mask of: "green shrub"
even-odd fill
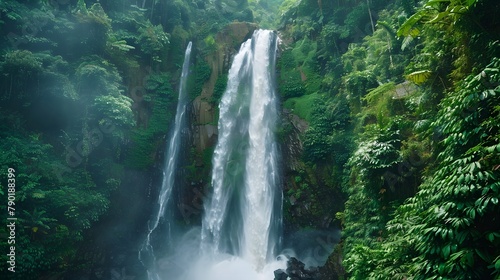
[[[317,94],[311,94],[309,95],[304,95],[300,97],[296,97],[287,99],[284,103],[284,107],[291,110],[295,114],[306,121],[311,122],[311,113],[315,105],[320,98],[321,100],[321,95]]]

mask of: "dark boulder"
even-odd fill
[[[286,271],[282,269],[279,269],[274,271],[274,277],[275,275],[274,279],[277,280],[287,280],[288,275],[287,275]]]
[[[281,269],[274,271],[275,280],[285,280],[289,277],[290,280],[319,280],[319,272],[318,268],[314,267],[307,269],[305,268],[305,264],[300,261],[294,257],[291,257],[287,262],[287,268],[285,272],[283,269]]]

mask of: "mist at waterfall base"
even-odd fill
[[[169,256],[159,260],[158,264],[162,279],[187,280],[274,280],[274,271],[280,269],[286,269],[286,262],[291,257],[295,257],[305,264],[306,268],[320,266],[324,265],[340,238],[340,230],[322,230],[308,229],[296,231],[285,238],[283,248],[280,252],[274,259],[267,262],[262,269],[256,269],[252,263],[240,257],[229,253],[207,254],[200,252],[201,238],[201,227],[193,227],[178,242],[174,252]]]
[[[221,100],[218,127],[218,141],[213,154],[212,168],[211,192],[204,199],[204,214],[201,227],[192,227],[181,237],[165,236],[174,242],[164,241],[170,245],[155,249],[149,242],[151,227],[145,242],[146,253],[153,253],[152,262],[147,263],[149,280],[231,280],[235,279],[248,280],[267,280],[274,279],[274,270],[285,269],[288,257],[297,256],[293,248],[299,248],[300,258],[314,260],[306,264],[319,265],[327,259],[322,257],[318,259],[318,250],[301,249],[297,244],[309,241],[309,246],[314,248],[323,244],[312,245],[318,237],[309,233],[302,234],[300,239],[287,244],[288,249],[278,252],[283,247],[282,228],[282,203],[281,178],[279,150],[274,135],[278,118],[278,100],[275,90],[275,67],[278,39],[275,32],[266,30],[256,30],[251,38],[242,44],[234,59],[228,74],[228,84]],[[334,245],[321,248],[330,251],[322,255],[328,256]],[[166,217],[157,216],[161,225]],[[331,243],[329,238],[324,244]]]

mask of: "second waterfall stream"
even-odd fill
[[[145,239],[139,250],[139,259],[143,264],[147,270],[148,280],[162,280],[158,267],[158,243],[166,243],[166,247],[170,247],[172,238],[171,231],[172,226],[171,215],[166,214],[166,212],[171,212],[173,208],[171,198],[174,187],[176,184],[176,171],[179,167],[179,163],[180,149],[182,145],[182,141],[185,141],[182,136],[182,131],[186,125],[187,90],[186,86],[189,68],[192,43],[189,42],[185,52],[184,60],[180,82],[179,95],[173,129],[170,136],[165,155],[165,163],[163,169],[162,184],[158,196],[157,207],[153,213],[153,217],[148,221],[148,231]],[[159,230],[159,226],[165,224],[166,230]],[[153,242],[153,239],[159,239],[159,242]]]

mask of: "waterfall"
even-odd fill
[[[163,170],[162,185],[158,197],[158,207],[153,217],[149,222],[147,235],[139,252],[139,258],[147,269],[149,280],[156,280],[161,279],[157,272],[156,265],[157,257],[155,254],[154,247],[151,241],[153,233],[157,230],[161,220],[167,224],[167,233],[165,237],[160,238],[168,243],[171,239],[170,232],[170,221],[164,217],[175,183],[175,173],[178,163],[179,154],[182,141],[181,133],[186,124],[186,110],[187,102],[186,83],[189,70],[189,64],[192,44],[190,41],[186,49],[180,82],[179,95],[176,111],[174,127],[169,139],[168,146],[165,155],[165,162]]]
[[[210,201],[206,201],[204,218],[202,222],[201,237],[202,253],[207,255],[228,254],[238,257],[252,266],[255,271],[261,271],[264,266],[275,258],[281,221],[281,203],[282,197],[279,184],[278,151],[274,135],[277,118],[277,99],[274,86],[274,80],[277,40],[275,32],[267,30],[256,30],[251,38],[243,43],[233,62],[228,75],[228,83],[220,104],[220,115],[218,124],[219,138],[214,152],[212,178],[213,194]]]
[[[204,201],[205,210],[201,228],[193,227],[179,240],[171,241],[173,249],[158,259],[155,255],[150,240],[165,210],[170,211],[167,205],[174,181],[173,175],[180,138],[179,133],[186,104],[181,101],[183,93],[190,47],[186,51],[175,128],[169,145],[162,189],[160,193],[158,212],[150,222],[148,234],[140,253],[140,258],[148,269],[148,280],[172,279],[177,280],[265,280],[273,279],[275,269],[286,267],[286,260],[277,256],[280,239],[282,208],[278,148],[274,136],[278,114],[278,107],[275,89],[275,66],[278,37],[275,32],[266,30],[257,30],[250,39],[243,43],[234,59],[228,75],[228,85],[221,99],[218,126],[218,141],[213,154],[212,184],[212,195]],[[167,234],[162,240],[166,242],[170,238]],[[150,258],[148,265],[146,258]]]

